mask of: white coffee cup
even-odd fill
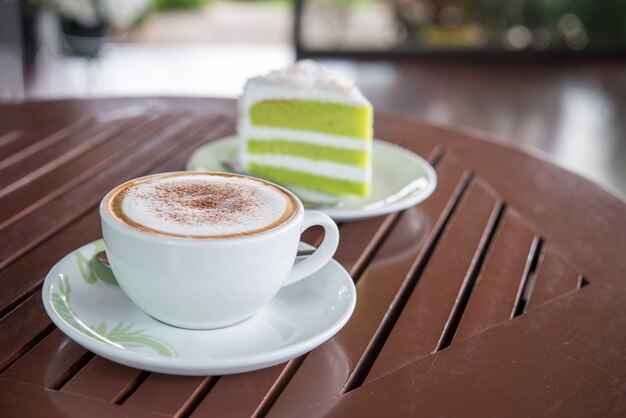
[[[106,203],[112,193],[127,184],[142,179],[134,179],[109,192],[100,205],[102,231],[110,266],[121,288],[134,303],[151,316],[170,325],[192,329],[210,329],[233,325],[248,318],[269,302],[282,287],[303,279],[323,267],[332,257],[338,245],[339,235],[336,224],[322,212],[305,211],[300,201],[290,192],[271,183],[292,198],[295,203],[293,214],[279,225],[265,231],[248,235],[213,239],[166,236],[132,227],[117,218]],[[325,233],[324,240],[316,251],[306,259],[294,265],[301,235],[304,230],[316,225],[323,226]],[[176,175],[180,173],[166,173],[159,176]]]

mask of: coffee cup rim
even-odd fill
[[[99,211],[102,222],[106,222],[112,227],[120,231],[131,235],[135,237],[152,241],[156,240],[166,242],[189,245],[217,245],[234,244],[270,238],[280,233],[302,219],[304,215],[304,208],[302,203],[298,197],[292,192],[281,186],[267,180],[241,174],[212,171],[173,171],[146,175],[134,178],[126,181],[116,186],[104,195],[99,206]],[[288,219],[278,225],[267,230],[249,235],[239,235],[227,237],[194,237],[176,236],[145,231],[125,224],[110,213],[107,209],[107,202],[110,196],[128,183],[155,177],[166,177],[172,175],[184,175],[187,174],[203,174],[245,178],[251,179],[277,188],[290,197],[296,206],[293,213]]]

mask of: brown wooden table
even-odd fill
[[[308,354],[269,369],[233,376],[181,377],[144,372],[109,362],[83,349],[61,333],[45,315],[40,296],[42,280],[55,261],[79,246],[101,236],[96,206],[105,192],[124,180],[153,172],[179,170],[196,147],[235,131],[235,102],[215,99],[112,99],[35,102],[0,107],[0,416],[216,416],[225,417],[270,416],[624,416],[626,412],[626,210],[624,201],[575,175],[485,135],[452,130],[387,114],[376,115],[376,137],[400,144],[428,158],[436,168],[440,182],[429,200],[401,213],[340,225],[342,240],[336,258],[349,270],[357,285],[358,303],[352,319],[334,338]],[[313,244],[321,238],[314,232],[306,235]]]

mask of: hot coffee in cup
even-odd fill
[[[333,221],[321,212],[305,212],[299,200],[290,192],[269,182],[244,176],[221,173],[196,173],[183,172],[153,175],[129,181],[109,192],[100,205],[103,234],[111,267],[121,287],[133,302],[155,318],[173,325],[188,328],[215,328],[233,324],[249,317],[269,301],[281,287],[306,277],[325,265],[335,252],[338,242],[338,231]],[[313,225],[321,225],[325,230],[325,240],[311,257],[294,266],[301,231]]]
[[[293,215],[297,205],[294,197],[276,186],[259,180],[227,174],[179,173],[171,175],[140,179],[126,183],[112,192],[106,203],[108,211],[124,224],[145,232],[165,236],[194,239],[214,239],[249,236],[267,231],[278,226],[288,220]]]

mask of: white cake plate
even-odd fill
[[[294,186],[283,185],[301,198],[305,204],[310,202],[312,207],[325,213],[337,221],[350,221],[382,215],[406,209],[423,201],[433,192],[436,186],[436,174],[433,168],[426,160],[407,149],[375,138],[373,142],[373,181],[370,196],[365,199],[354,197],[338,197],[311,192]],[[211,142],[195,151],[187,163],[186,169],[190,171],[229,171],[221,162],[226,161],[236,161],[238,154],[239,138],[234,135]]]

